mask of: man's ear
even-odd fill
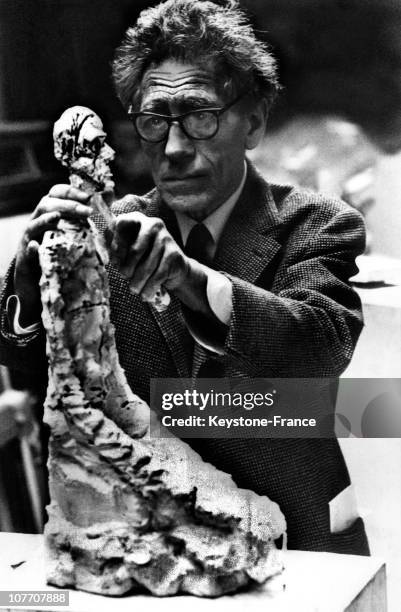
[[[245,145],[247,150],[253,149],[258,145],[264,134],[268,115],[268,105],[265,99],[252,102],[252,107],[247,110],[249,128],[246,137]]]

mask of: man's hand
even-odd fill
[[[216,320],[208,302],[206,291],[208,279],[208,268],[195,260],[186,256],[166,228],[163,221],[158,218],[149,217],[139,212],[133,212],[118,216],[114,230],[114,235],[110,246],[112,254],[111,259],[129,283],[131,291],[146,301],[151,301],[157,290],[161,287],[174,294],[191,312],[202,314],[211,320]]]
[[[14,290],[21,302],[20,324],[25,327],[37,321],[40,315],[40,296],[39,285],[40,271],[38,257],[38,250],[44,234],[48,230],[56,229],[58,222],[62,218],[78,221],[86,221],[92,212],[91,208],[86,205],[90,196],[84,192],[67,185],[55,185],[40,202],[32,214],[17,251],[14,279]]]
[[[129,281],[131,291],[146,301],[151,300],[157,290],[162,286],[170,292],[179,292],[190,279],[191,274],[196,263],[185,255],[167,230],[162,220],[158,218],[149,217],[138,211],[121,215],[117,218],[113,239],[111,243],[112,261],[118,268],[123,276]]]

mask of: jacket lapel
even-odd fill
[[[228,221],[221,236],[213,264],[214,267],[252,283],[256,280],[273,259],[281,246],[276,237],[281,221],[270,187],[259,174],[252,164],[248,162],[248,175],[241,196]]]

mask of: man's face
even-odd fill
[[[246,116],[239,114],[238,106],[234,106],[220,116],[220,128],[216,135],[208,140],[194,140],[185,135],[178,123],[171,124],[167,139],[159,144],[142,141],[142,148],[150,161],[153,178],[166,204],[172,209],[186,214],[198,220],[203,219],[225,202],[239,185],[243,174],[246,145],[246,138],[249,128],[249,122]],[[185,64],[172,60],[166,60],[161,64],[146,71],[142,83],[142,97],[140,111],[149,111],[166,115],[175,115],[201,108],[223,107],[227,102],[216,92],[213,71],[189,64]]]

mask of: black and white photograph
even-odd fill
[[[275,612],[398,612],[401,602],[401,0],[0,0],[0,609],[79,612],[126,612],[147,607],[160,612],[249,610]]]

